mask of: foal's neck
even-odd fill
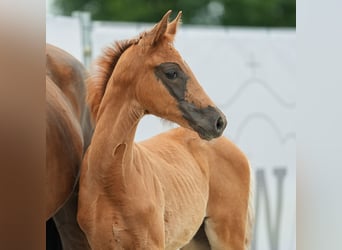
[[[133,158],[133,151],[134,139],[137,126],[144,113],[143,109],[138,104],[127,89],[118,87],[112,83],[108,85],[99,110],[98,118],[94,133],[93,140],[99,140],[104,147],[104,154],[112,154],[115,147],[120,144],[126,144],[127,148],[126,157]]]
[[[119,186],[121,191],[131,186],[126,184],[136,181],[136,177],[134,169],[134,152],[136,151],[134,145],[134,138],[137,126],[144,113],[143,109],[138,104],[127,89],[116,86],[112,82],[108,85],[104,95],[98,112],[98,116],[88,155],[88,166],[87,175],[95,189],[97,188],[103,192],[109,197],[111,201],[122,201],[123,197],[123,193],[118,191]],[[115,186],[115,191],[111,188]]]

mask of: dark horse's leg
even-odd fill
[[[78,193],[78,184],[71,196],[68,200],[63,206],[54,216],[54,220],[59,233],[61,238],[63,249],[68,250],[91,250],[89,245],[86,237],[82,230],[81,230],[77,221],[77,215]]]
[[[55,222],[54,222],[53,218],[50,218],[46,223],[46,250],[62,250],[62,244],[60,238]]]
[[[78,224],[76,219],[77,211],[77,189],[71,196],[64,206],[51,218],[46,222],[46,250],[86,250],[90,249],[86,237],[83,232],[80,228]]]

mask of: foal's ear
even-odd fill
[[[168,23],[168,19],[172,11],[170,9],[163,17],[160,22],[155,25],[151,32],[152,36],[153,36],[151,45],[152,44],[153,45],[157,44],[157,43],[162,37],[165,33],[167,29]]]
[[[177,16],[172,22],[168,24],[167,29],[167,33],[171,35],[175,35],[177,31],[178,26],[181,24],[182,11],[179,11]]]

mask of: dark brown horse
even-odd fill
[[[87,77],[87,72],[81,63],[65,51],[51,45],[47,45],[46,48],[46,203],[46,209],[45,218],[47,220],[53,217],[61,237],[62,243],[64,249],[88,249],[88,245],[86,240],[76,221],[77,204],[78,180],[80,165],[82,160],[84,149],[88,146],[92,132],[88,109],[85,103],[86,90],[85,81]]]
[[[119,42],[108,48],[98,61],[88,87],[88,98],[95,124],[94,134],[83,160],[81,171],[78,213],[78,222],[85,233],[92,249],[159,250],[163,249],[172,250],[184,247],[195,249],[202,247],[210,247],[215,250],[246,250],[249,244],[252,214],[251,203],[251,172],[247,158],[230,140],[221,136],[226,126],[226,118],[204,91],[189,67],[184,61],[173,45],[181,12],[173,22],[168,22],[170,10],[152,30],[145,32],[135,39]],[[135,132],[140,121],[145,114],[152,114],[176,123],[182,127],[159,135],[140,143],[134,143]],[[208,243],[203,243],[195,236],[199,228],[204,228]]]

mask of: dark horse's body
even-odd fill
[[[46,191],[46,208],[45,217],[47,221],[47,246],[57,244],[51,244],[51,241],[58,241],[51,217],[55,222],[61,238],[64,249],[87,249],[88,245],[81,230],[80,230],[76,221],[77,195],[77,187],[80,163],[82,159],[84,150],[88,145],[91,137],[92,131],[88,108],[85,103],[85,81],[87,76],[87,72],[81,63],[69,54],[62,50],[51,45],[47,45],[46,48]]]

